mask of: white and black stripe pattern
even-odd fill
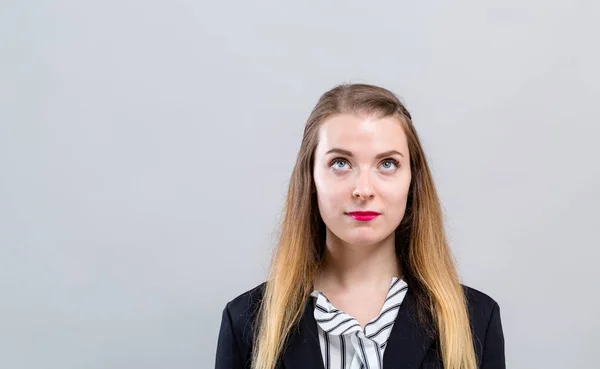
[[[352,316],[335,308],[323,293],[315,291],[311,294],[315,303],[314,315],[319,333],[319,340],[325,369],[382,369],[383,356],[388,339],[400,306],[407,292],[407,284],[403,279],[393,278],[390,284],[387,296],[379,315],[366,324],[364,330]]]

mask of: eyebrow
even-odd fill
[[[351,157],[354,155],[350,151],[338,148],[332,148],[326,152],[326,155],[331,153],[335,153]],[[396,154],[401,156],[404,157],[404,155],[400,152],[396,150],[390,150],[381,153],[377,155],[376,156],[377,159]]]

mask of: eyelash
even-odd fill
[[[348,160],[347,160],[343,158],[334,158],[330,163],[330,167],[332,167],[335,163],[340,162],[345,162],[349,164]],[[392,158],[383,159],[381,163],[388,162],[392,162],[398,169],[399,167],[399,161],[396,160]]]

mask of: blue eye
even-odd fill
[[[345,159],[337,158],[332,161],[330,166],[334,169],[336,170],[340,170],[347,169],[347,168],[349,165],[347,161]]]
[[[392,159],[388,159],[384,161],[383,161],[381,165],[382,168],[387,171],[395,169],[398,167],[398,161]]]

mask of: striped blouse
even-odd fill
[[[323,293],[316,290],[311,293],[315,303],[314,316],[317,323],[319,338],[325,369],[382,369],[382,361],[387,341],[401,304],[406,294],[408,288],[406,282],[400,278],[394,277],[391,282],[385,302],[378,316],[374,318],[362,328],[355,318],[346,313],[335,308]]]

